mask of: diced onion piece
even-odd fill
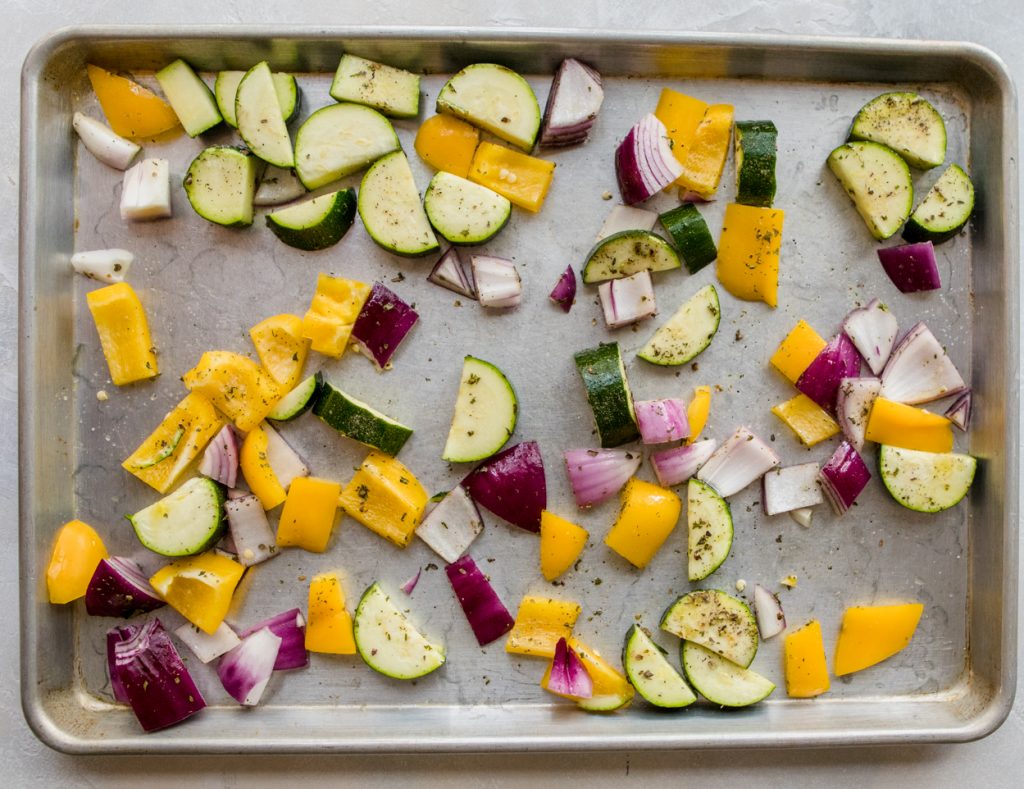
[[[616,233],[627,230],[638,229],[650,231],[655,227],[659,217],[657,212],[632,206],[616,205],[606,218],[595,239],[595,243]]]
[[[805,528],[810,528],[814,511],[811,507],[794,509],[789,512],[790,517],[799,525]]]
[[[819,475],[820,485],[837,515],[842,515],[851,507],[870,479],[871,475],[861,457],[849,442],[844,440],[822,468]]]
[[[624,203],[632,205],[643,201],[675,182],[682,173],[682,168],[672,152],[663,123],[652,114],[648,114],[638,123],[632,127],[616,151],[616,172],[621,195]]]
[[[261,503],[256,496],[247,493],[237,497],[229,497],[224,506],[228,521],[229,532],[237,559],[242,565],[248,567],[265,561],[277,555],[276,539]]]
[[[200,473],[224,485],[232,490],[236,485],[239,459],[239,449],[236,435],[230,425],[225,425],[214,437],[210,442],[205,451],[199,469]]]
[[[834,411],[837,395],[841,382],[845,378],[858,377],[860,369],[860,357],[854,345],[844,332],[839,332],[826,346],[802,373],[796,383],[797,389],[824,409],[830,412]]]
[[[309,663],[308,654],[305,648],[305,620],[298,608],[294,608],[271,617],[247,629],[240,634],[243,639],[266,628],[281,640],[273,668],[275,670],[286,670],[305,667]]]
[[[258,704],[272,675],[281,645],[282,639],[265,626],[244,638],[241,643],[222,657],[217,665],[217,673],[226,691],[241,704],[245,706],[254,706]]]
[[[546,105],[539,137],[539,146],[544,147],[561,147],[585,142],[600,110],[604,97],[601,76],[595,69],[573,58],[564,59],[555,74]]]
[[[549,295],[550,299],[561,307],[564,312],[568,313],[575,301],[577,289],[577,285],[575,273],[571,265],[568,265]]]
[[[88,251],[75,253],[70,260],[74,271],[95,280],[108,283],[118,283],[124,281],[134,260],[133,254],[126,250],[114,248]]]
[[[129,558],[116,556],[100,560],[88,585],[85,596],[86,611],[92,616],[127,617],[161,608],[165,604],[150,584],[147,577],[136,562]]]
[[[898,323],[892,312],[876,298],[864,306],[853,310],[844,319],[843,330],[865,361],[874,375],[878,375],[883,369],[890,356],[898,331]]]
[[[621,449],[572,449],[563,452],[569,479],[576,503],[580,507],[588,507],[605,500],[617,494],[642,463],[642,455],[638,452]]]
[[[678,485],[690,479],[707,461],[711,457],[718,445],[714,439],[703,439],[693,443],[650,454],[650,462],[660,483],[664,488]]]
[[[793,466],[772,469],[763,476],[763,490],[762,503],[765,514],[771,516],[813,506],[822,503],[822,494],[817,481],[819,470],[817,463],[806,463]]]
[[[107,631],[106,646],[107,666],[110,679],[112,695],[116,701],[127,704],[129,700],[116,665],[115,654],[115,644],[134,638],[143,626],[130,624],[122,626],[116,626]]]
[[[400,587],[402,592],[407,595],[411,595],[416,586],[417,585],[422,573],[422,569],[420,569],[404,583]]]
[[[644,444],[666,443],[689,437],[690,433],[686,411],[688,406],[681,399],[667,398],[658,400],[635,401],[634,406],[637,423]]]
[[[514,619],[501,601],[490,583],[470,556],[466,555],[446,567],[446,574],[480,646],[485,646],[511,630],[515,623]]]
[[[301,458],[278,432],[265,422],[260,425],[267,437],[267,460],[278,482],[286,490],[296,478],[309,475],[309,469]]]
[[[786,626],[786,621],[782,606],[778,596],[774,594],[759,584],[755,584],[754,593],[754,604],[758,628],[762,639],[767,640],[782,632]]]
[[[80,112],[75,112],[71,124],[87,150],[100,161],[109,166],[122,171],[129,167],[141,151],[141,146],[118,135],[101,122]]]
[[[894,247],[878,248],[877,253],[883,268],[895,286],[903,293],[909,293],[934,290],[942,288],[932,240]]]
[[[770,446],[745,427],[740,427],[722,446],[718,448],[699,470],[697,477],[714,488],[724,498],[739,492],[758,479],[771,469],[780,464],[780,460]]]
[[[514,307],[520,303],[522,296],[522,285],[519,274],[512,261],[497,257],[473,255],[471,259],[471,267],[479,302],[482,306],[494,308]]]
[[[844,378],[841,383],[837,398],[836,412],[844,436],[858,452],[862,451],[865,440],[866,425],[873,405],[881,389],[881,381],[876,378]]]
[[[960,429],[965,432],[969,429],[972,412],[972,404],[973,398],[972,391],[968,389],[956,399],[944,414],[955,425]]]
[[[351,336],[361,350],[372,359],[381,371],[388,366],[393,355],[420,317],[417,312],[396,294],[380,282],[375,282],[352,328]]]
[[[169,163],[167,159],[155,159],[151,158],[139,162],[124,173],[120,206],[121,218],[125,220],[150,220],[171,216],[170,179]]]
[[[582,661],[573,649],[568,646],[566,639],[562,636],[556,644],[548,679],[546,689],[553,693],[579,699],[590,699],[593,694],[593,681]]]
[[[600,284],[598,290],[604,316],[608,328],[614,329],[635,323],[646,318],[654,316],[657,312],[652,281],[649,271],[644,270],[627,277],[609,280]]]
[[[225,654],[240,644],[240,640],[237,634],[223,621],[213,634],[206,633],[191,623],[187,622],[174,631],[175,635],[194,653],[199,660],[205,664]]]
[[[477,505],[462,485],[457,485],[428,513],[417,527],[415,533],[421,539],[447,563],[455,562],[470,546],[483,529],[484,524]]]
[[[966,385],[942,346],[924,323],[920,322],[914,326],[895,348],[881,375],[882,386],[881,397],[905,404],[916,405],[960,393]]]
[[[438,260],[427,279],[434,284],[471,299],[477,298],[474,286],[470,279],[466,274],[456,248],[451,246]]]
[[[528,531],[539,532],[541,514],[547,505],[546,482],[543,463],[539,448],[535,441],[526,441],[507,448],[488,459],[470,473],[461,483],[477,503],[496,515]]]

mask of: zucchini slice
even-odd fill
[[[253,221],[253,203],[257,174],[257,160],[244,149],[227,146],[213,146],[203,150],[192,162],[183,181],[186,194],[193,209],[206,220],[216,224],[232,227],[250,226]]]
[[[929,191],[910,217],[902,233],[904,239],[911,242],[928,241],[940,243],[954,237],[971,217],[975,200],[973,183],[964,170],[955,164],[951,164],[943,173]]]
[[[977,465],[976,459],[969,455],[953,453],[936,453],[905,449],[883,444],[879,451],[880,476],[886,488],[895,500],[906,508],[920,512],[931,513],[943,511],[954,506],[965,497],[974,479]]]
[[[196,477],[189,480],[170,494],[151,505],[128,517],[140,542],[148,549],[163,556],[176,557],[200,553],[214,545],[221,537],[226,527],[223,512],[224,493],[220,485],[207,477]]]
[[[679,673],[667,659],[663,650],[655,643],[644,629],[634,623],[627,632],[623,654],[623,666],[627,677],[639,694],[652,705],[663,708],[683,708],[693,703],[697,697]]]
[[[400,149],[400,142],[390,121],[377,111],[359,104],[335,104],[318,110],[305,120],[296,133],[295,146],[295,171],[302,183],[308,190],[313,190],[360,170],[386,154]]]
[[[626,377],[620,350],[617,342],[612,342],[574,354],[577,370],[583,382],[588,400],[594,416],[602,448],[615,447],[639,438],[632,396]]]
[[[430,223],[439,234],[454,245],[474,245],[483,243],[494,237],[506,224],[511,214],[511,201],[486,187],[450,173],[439,170],[431,180],[424,197],[424,208]]]
[[[695,273],[716,259],[717,255],[716,245],[704,219],[694,204],[683,204],[660,215],[659,220],[671,239],[689,273]]]
[[[417,629],[375,581],[362,595],[354,616],[354,639],[356,648],[364,662],[372,669],[384,675],[397,679],[409,680],[427,675],[443,665],[445,661],[445,650],[442,644],[430,641]]]
[[[943,119],[934,106],[917,94],[906,92],[892,92],[879,95],[863,106],[855,116],[848,139],[872,141],[892,148],[912,166],[919,169],[927,169],[941,165],[945,158],[947,139]]]
[[[245,75],[246,71],[222,71],[217,74],[214,86],[214,93],[217,104],[225,122],[233,128],[238,128],[235,113],[235,102],[238,86]],[[272,76],[283,120],[288,123],[296,113],[299,103],[299,90],[294,76],[284,73],[274,72]]]
[[[323,374],[319,371],[305,379],[281,399],[267,415],[269,419],[283,422],[292,421],[310,409],[318,399],[324,384]]]
[[[439,249],[439,244],[421,203],[412,172],[405,154],[400,149],[385,156],[374,163],[363,177],[358,196],[358,209],[363,225],[373,240],[384,249],[403,256],[416,257],[426,255]]]
[[[775,196],[776,185],[777,130],[773,122],[769,120],[760,121],[739,121],[735,122],[736,202],[742,204],[763,207],[771,207]]]
[[[191,137],[195,137],[220,123],[223,119],[213,95],[207,85],[185,61],[178,59],[155,73],[155,77],[186,132]]]
[[[688,575],[690,581],[699,581],[713,573],[727,558],[732,545],[734,531],[731,511],[727,502],[709,485],[692,477],[688,483],[687,521],[688,525]]]
[[[691,361],[708,347],[716,334],[720,323],[721,310],[717,291],[713,284],[708,284],[687,300],[665,324],[659,328],[638,353],[638,357],[655,365],[668,366],[681,365]]]
[[[451,427],[442,456],[443,460],[450,462],[471,462],[489,457],[501,449],[512,435],[516,424],[518,407],[515,391],[505,375],[495,365],[472,356],[465,356]]]
[[[264,61],[251,68],[242,79],[238,86],[235,98],[235,117],[239,134],[254,155],[272,165],[283,168],[294,167],[295,157],[292,142],[284,120],[282,107],[279,101],[276,86],[268,64]]]
[[[616,233],[599,241],[589,254],[582,273],[583,283],[590,284],[630,276],[641,271],[655,272],[680,268],[682,264],[677,253],[667,241],[650,231],[635,229]]]
[[[279,168],[268,164],[259,182],[254,199],[255,206],[275,206],[291,202],[306,194],[306,189],[298,179],[293,169]]]
[[[420,77],[416,74],[345,53],[339,63],[330,90],[331,97],[340,102],[352,102],[372,107],[386,115],[401,118],[415,118],[419,113]]]
[[[346,394],[325,381],[320,394],[312,408],[314,414],[327,424],[345,436],[392,456],[396,455],[414,431],[357,399]]]
[[[875,238],[883,241],[895,234],[910,215],[913,203],[913,185],[909,169],[905,161],[892,148],[873,142],[857,141],[843,144],[832,151],[827,160],[828,167],[837,177]]]
[[[678,598],[664,613],[660,625],[662,629],[685,640],[697,643],[744,668],[750,665],[758,649],[758,632],[755,618],[746,603],[721,591],[712,589],[691,592]]]
[[[515,71],[496,64],[479,63],[468,66],[450,78],[439,93],[436,102],[436,112],[454,115],[467,121],[522,149],[528,153],[533,149],[541,123],[541,114],[535,94],[525,79]]]
[[[273,233],[286,244],[295,248],[307,251],[321,250],[334,245],[343,237],[351,226],[356,212],[356,197],[353,189],[349,188],[319,196],[268,214],[265,221]]]
[[[682,664],[687,679],[696,691],[713,703],[723,707],[745,707],[761,701],[772,693],[776,687],[774,683],[754,671],[737,665],[696,643],[685,641],[682,647]]]

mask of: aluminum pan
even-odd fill
[[[51,746],[78,752],[475,750],[855,744],[972,739],[994,730],[1011,708],[1015,674],[1018,324],[1015,99],[999,59],[976,46],[944,43],[528,30],[330,30],[208,27],[152,30],[94,28],[59,32],[31,52],[23,74],[20,402],[23,705],[31,727]],[[420,430],[402,458],[437,488],[458,476],[437,471],[435,444],[444,433],[449,389],[466,350],[503,362],[509,320],[455,310],[446,295],[420,286],[423,263],[395,262],[354,231],[337,250],[312,260],[282,247],[266,233],[231,234],[202,224],[176,195],[176,227],[189,226],[186,240],[169,247],[167,226],[125,229],[110,217],[115,181],[87,156],[75,159],[69,140],[69,110],[89,104],[80,68],[88,60],[143,71],[182,54],[204,69],[240,67],[267,56],[282,70],[331,72],[342,49],[439,74],[484,57],[542,75],[569,53],[592,61],[608,76],[609,98],[592,144],[557,156],[561,176],[541,216],[520,215],[489,250],[520,257],[528,285],[521,345],[534,344],[530,364],[510,363],[525,404],[518,436],[539,438],[548,461],[552,503],[569,503],[557,450],[588,441],[589,426],[567,361],[570,352],[607,336],[588,324],[596,309],[585,296],[573,311],[572,341],[543,301],[554,271],[582,255],[608,206],[599,195],[615,188],[606,156],[640,108],[650,106],[659,86],[686,79],[687,90],[737,104],[739,117],[772,116],[782,129],[779,205],[788,209],[782,307],[776,314],[727,299],[722,335],[679,384],[631,364],[632,381],[641,397],[712,380],[727,388],[709,429],[723,436],[742,418],[764,433],[776,431],[787,463],[803,455],[766,412],[787,390],[773,380],[744,391],[738,371],[760,361],[799,314],[828,331],[852,301],[875,295],[877,281],[846,277],[845,267],[802,276],[838,249],[859,262],[873,257],[873,247],[818,165],[860,103],[890,83],[913,85],[935,101],[951,123],[951,158],[968,159],[980,193],[974,232],[943,247],[950,287],[938,305],[886,297],[904,323],[926,314],[978,389],[979,413],[969,449],[986,460],[969,509],[924,522],[897,511],[876,490],[853,522],[822,515],[811,533],[764,519],[756,508],[739,523],[736,548],[715,582],[770,581],[795,569],[803,582],[786,600],[790,617],[819,616],[831,640],[843,604],[924,590],[938,615],[884,674],[842,685],[812,704],[778,698],[738,714],[699,708],[675,718],[636,707],[613,717],[581,715],[550,703],[536,691],[537,664],[473,644],[438,573],[428,574],[409,604],[428,629],[445,633],[452,659],[443,671],[412,688],[386,683],[360,667],[314,664],[314,671],[283,677],[257,715],[223,705],[156,737],[139,734],[130,713],[109,705],[96,644],[105,624],[47,605],[41,576],[54,524],[77,512],[106,525],[150,496],[116,473],[116,462],[180,395],[172,380],[213,342],[242,350],[245,328],[272,310],[302,310],[316,270],[337,265],[359,276],[406,275],[425,320],[383,381],[358,357],[342,361],[347,381],[380,398],[433,378],[428,412],[394,401],[385,405]],[[94,398],[103,366],[76,305],[85,287],[65,275],[68,249],[122,241],[141,258],[133,281],[147,287],[165,375],[158,386],[116,393],[103,409]],[[687,586],[679,577],[679,545],[669,545],[643,575],[624,569],[596,542],[563,592],[583,599],[590,618],[579,629],[611,655],[635,613],[651,627],[665,602]],[[432,558],[421,544],[379,564],[379,544],[344,522],[332,551],[352,557],[350,594],[378,574],[393,587]],[[515,578],[536,576],[532,539],[491,520],[473,555],[504,557],[488,568],[510,606],[524,589]],[[311,571],[309,558],[285,555],[256,577],[237,616],[245,621],[285,605],[273,588],[288,579],[288,605],[303,603],[296,574]],[[322,474],[343,477],[359,451],[336,443],[318,450],[324,434],[308,421],[289,434]],[[294,292],[264,284],[247,303],[224,304],[254,260],[265,262],[275,286],[301,265]],[[663,313],[698,284],[679,277],[658,287]],[[764,645],[755,667],[779,681],[778,643]],[[326,97],[323,75],[307,79],[306,112]],[[170,157],[178,174],[199,145],[178,140]],[[585,518],[598,537],[612,515],[608,506]],[[455,328],[476,331],[471,349],[451,339]],[[199,286],[188,305],[179,299],[184,275]],[[630,351],[646,336],[626,331],[618,339]],[[124,534],[111,540],[113,550],[134,548]],[[738,513],[757,498],[749,492],[735,501]],[[181,315],[203,321],[200,336]],[[546,78],[531,78],[543,101]],[[397,124],[406,144],[414,126]],[[441,82],[427,78],[428,101]],[[727,192],[708,220],[717,223]]]

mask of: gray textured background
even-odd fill
[[[53,753],[34,739],[22,720],[19,703],[16,622],[17,595],[16,506],[16,408],[17,112],[0,116],[6,146],[0,149],[4,175],[0,195],[10,221],[0,224],[0,318],[7,340],[0,348],[0,443],[10,448],[0,464],[0,511],[6,512],[6,551],[0,552],[0,599],[9,613],[9,638],[0,639],[0,674],[9,680],[0,686],[0,759],[8,785],[127,786],[141,781],[160,786],[188,781],[191,786],[310,784],[327,780],[361,786],[407,783],[424,786],[459,781],[474,785],[526,786],[558,773],[580,785],[602,786],[637,780],[657,785],[702,782],[763,785],[889,786],[898,784],[950,786],[972,781],[994,786],[1020,785],[1019,767],[1024,766],[1024,699],[1019,701],[1009,720],[998,732],[979,743],[951,746],[813,751],[590,754],[583,756],[336,757],[74,758]],[[441,8],[416,0],[360,5],[313,0],[286,10],[259,2],[177,0],[170,4],[139,4],[117,0],[83,3],[65,0],[44,3],[0,1],[9,44],[0,56],[4,93],[16,102],[20,65],[31,42],[64,25],[113,23],[128,24],[231,23],[467,25],[523,26],[821,34],[969,40],[988,46],[1005,59],[1018,84],[1024,73],[1024,57],[1018,45],[1024,29],[1015,0],[835,3],[788,0],[773,3],[744,0],[730,3],[728,12],[713,5],[668,1],[623,3],[588,0],[571,6],[528,0],[490,10],[485,4],[456,0]]]

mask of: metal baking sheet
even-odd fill
[[[24,64],[22,111],[20,383],[22,690],[27,721],[46,743],[71,752],[401,751],[731,747],[953,741],[982,737],[1000,724],[1011,706],[1015,674],[1018,480],[1017,151],[1014,88],[994,55],[968,44],[747,36],[468,29],[274,29],[217,27],[176,29],[93,28],[64,31],[38,44]],[[876,478],[853,511],[841,519],[819,506],[811,529],[762,514],[756,485],[732,499],[737,535],[730,558],[706,584],[734,591],[738,579],[774,587],[789,573],[800,583],[782,596],[791,624],[820,618],[830,659],[842,610],[849,605],[904,599],[924,602],[924,618],[910,647],[878,669],[853,676],[813,702],[786,699],[778,638],[762,645],[753,667],[780,684],[770,700],[730,714],[705,705],[667,716],[639,702],[613,715],[585,715],[538,689],[544,662],[477,646],[433,554],[418,540],[402,552],[343,518],[325,555],[290,551],[249,573],[228,620],[241,625],[305,601],[308,577],[324,569],[342,569],[350,602],[374,579],[392,592],[418,569],[425,572],[406,605],[422,628],[446,642],[445,668],[413,684],[387,680],[352,658],[313,657],[309,670],[275,675],[259,710],[241,710],[225,695],[210,668],[188,661],[211,707],[182,726],[144,736],[128,709],[112,703],[103,657],[107,621],[88,618],[80,605],[48,606],[43,575],[54,530],[73,515],[97,525],[112,552],[136,555],[149,570],[160,563],[138,546],[122,516],[154,500],[153,492],[120,470],[119,463],[184,394],[178,378],[209,348],[251,352],[246,330],[267,315],[305,311],[319,270],[386,283],[415,304],[423,318],[384,375],[355,353],[337,362],[310,356],[331,379],[417,430],[401,457],[432,491],[449,488],[465,472],[439,462],[463,354],[476,354],[507,369],[522,401],[515,440],[537,439],[546,461],[550,508],[576,517],[559,455],[564,448],[592,445],[592,426],[571,354],[614,336],[623,347],[636,396],[690,396],[694,384],[716,385],[708,434],[723,439],[741,422],[773,441],[785,464],[828,457],[833,443],[804,450],[768,410],[792,391],[765,366],[772,349],[800,316],[827,335],[851,306],[880,295],[905,327],[922,318],[931,325],[977,393],[973,430],[957,444],[983,461],[968,503],[938,516],[915,515],[889,500]],[[592,140],[583,147],[543,155],[558,163],[554,185],[541,214],[519,211],[486,251],[515,259],[525,281],[524,305],[508,314],[491,314],[424,281],[433,260],[402,260],[377,249],[358,225],[332,250],[307,254],[285,247],[258,220],[251,230],[220,229],[197,217],[176,187],[172,220],[125,225],[117,214],[121,177],[78,149],[70,127],[72,110],[98,111],[83,70],[87,61],[131,72],[152,85],[152,70],[181,55],[207,73],[269,59],[275,69],[299,73],[304,116],[328,102],[329,78],[343,50],[424,72],[424,115],[446,76],[469,62],[498,61],[527,74],[543,105],[553,68],[564,55],[585,58],[605,74],[607,97]],[[568,317],[548,303],[547,293],[565,264],[579,265],[617,192],[611,153],[630,125],[652,108],[663,85],[736,107],[737,119],[772,118],[780,132],[777,206],[786,210],[778,310],[735,300],[722,290],[723,320],[718,337],[692,368],[654,370],[633,355],[655,324],[608,333],[591,290],[585,288]],[[978,188],[978,212],[969,231],[939,248],[942,292],[901,297],[879,271],[872,239],[822,162],[865,100],[892,88],[918,90],[936,105],[948,123],[949,159],[968,166]],[[579,635],[614,659],[634,620],[654,630],[663,607],[686,589],[684,531],[678,528],[647,569],[633,570],[602,544],[616,507],[612,501],[578,517],[592,536],[578,569],[552,587],[538,575],[536,538],[488,516],[486,531],[470,550],[511,609],[527,591],[580,600]],[[163,373],[155,382],[118,389],[110,384],[83,297],[92,284],[69,274],[71,251],[120,245],[136,253],[130,279],[145,301]],[[281,429],[318,475],[345,481],[365,451],[308,416]],[[714,274],[711,266],[696,275],[660,274],[656,288],[662,319]],[[227,131],[146,147],[169,161],[176,182],[203,145],[234,139]],[[730,162],[718,200],[703,208],[715,236],[733,190]],[[419,121],[395,123],[407,151]],[[420,190],[431,172],[410,156]],[[181,620],[165,608],[158,615],[173,626]],[[916,173],[919,186],[937,176]]]

